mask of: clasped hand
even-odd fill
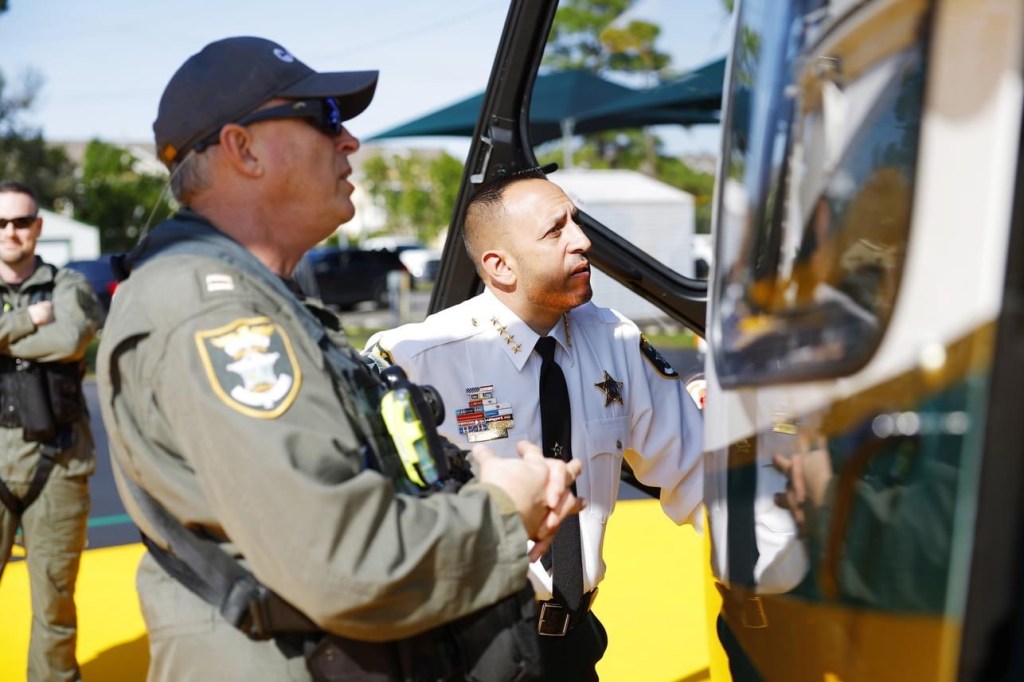
[[[787,490],[775,494],[775,503],[791,512],[801,536],[806,536],[809,531],[809,517],[814,515],[825,505],[829,483],[832,478],[831,460],[825,439],[820,437],[815,439],[813,445],[809,443],[807,438],[801,438],[795,451],[788,456],[777,453],[773,453],[773,466],[787,478]]]
[[[52,301],[41,301],[28,306],[28,310],[31,321],[37,327],[43,326],[54,321],[54,314]]]
[[[535,543],[530,552],[530,560],[535,561],[546,553],[557,528],[565,518],[582,510],[586,503],[572,493],[572,485],[583,469],[579,460],[567,462],[553,458],[545,458],[539,447],[526,441],[520,441],[517,445],[520,458],[502,458],[485,445],[477,445],[471,450],[478,467],[480,481],[501,487],[513,500],[529,537]]]

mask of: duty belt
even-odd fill
[[[597,592],[597,587],[595,589],[583,595],[580,606],[576,612],[572,612],[555,600],[541,601],[537,624],[537,633],[542,636],[560,637],[564,636],[584,619],[589,612]]]

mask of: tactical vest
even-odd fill
[[[0,502],[16,517],[20,517],[39,496],[48,479],[60,453],[74,444],[75,436],[73,424],[84,417],[86,410],[82,384],[86,369],[85,359],[75,362],[38,362],[0,354],[0,426],[7,428],[21,428],[24,441],[38,443],[39,458],[29,487],[23,496],[19,497],[0,479]],[[57,267],[43,263],[38,267],[50,269],[51,281],[33,286],[29,294],[30,305],[38,302],[52,300]]]
[[[85,414],[85,402],[81,387],[86,369],[85,359],[73,362],[38,362],[0,354],[0,426],[11,428],[22,428],[25,440],[31,442],[54,442],[62,435],[67,439],[72,425]],[[29,292],[29,304],[52,300],[57,268],[44,262],[40,267],[51,270],[51,280],[44,284],[34,285]]]
[[[536,638],[536,603],[529,583],[518,593],[460,619],[404,640],[380,643],[361,642],[325,633],[289,604],[255,580],[251,574],[213,542],[190,532],[126,475],[128,487],[151,523],[165,535],[170,552],[143,538],[155,559],[166,571],[207,602],[218,607],[226,620],[253,639],[275,638],[283,647],[300,643],[314,680],[359,680],[363,682],[431,682],[469,680],[524,682],[541,678],[540,648]],[[401,461],[378,409],[385,387],[352,347],[334,345],[315,309],[309,308],[245,248],[214,228],[198,215],[185,210],[159,226],[127,258],[114,260],[115,275],[125,280],[133,269],[152,258],[185,254],[224,262],[271,287],[291,308],[297,320],[322,353],[344,410],[362,443],[362,466],[381,472],[402,493],[424,494],[405,476]]]

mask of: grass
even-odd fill
[[[382,330],[378,329],[350,326],[345,326],[345,331],[351,346],[357,350],[363,350],[367,340],[374,334]]]
[[[660,350],[694,348],[697,346],[698,338],[693,332],[687,329],[684,329],[678,332],[673,333],[658,331],[657,332],[645,330],[644,333],[646,337],[654,347]]]
[[[87,376],[92,377],[95,373],[96,356],[99,342],[99,338],[97,335],[89,345],[86,350]]]

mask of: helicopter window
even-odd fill
[[[744,2],[730,92],[730,117],[726,124],[724,187],[720,193],[718,301],[714,326],[720,379],[725,386],[844,376],[867,363],[880,341],[895,302],[910,223],[923,92],[924,49],[921,13],[901,11],[901,3],[883,3],[876,20],[858,23],[854,31],[827,30],[827,12],[776,14],[774,2]],[[863,32],[875,29],[884,21],[887,33],[863,41]],[[769,27],[755,34],[748,26]]]

